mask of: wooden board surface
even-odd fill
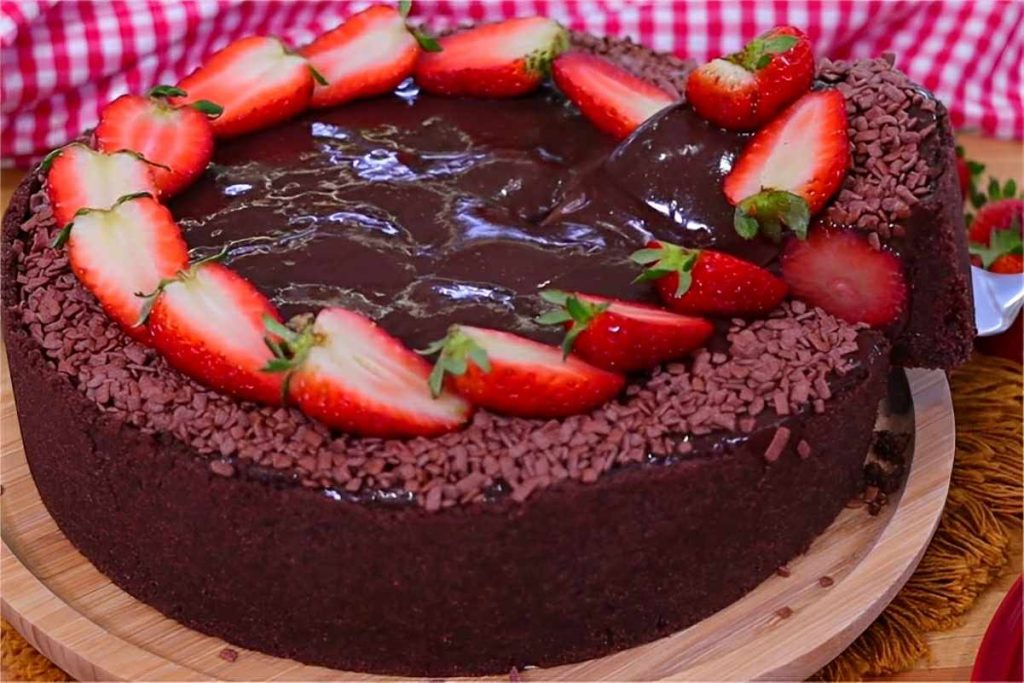
[[[946,377],[941,372],[910,371],[909,377],[914,397],[915,458],[901,497],[877,517],[869,517],[863,509],[845,510],[807,554],[791,562],[791,577],[772,577],[741,600],[691,628],[659,641],[590,662],[522,673],[524,679],[655,679],[744,680],[806,677],[835,656],[873,620],[912,573],[939,520],[953,464],[954,424]],[[218,657],[226,643],[188,630],[127,595],[98,573],[64,538],[40,502],[23,455],[8,380],[3,377],[1,466],[3,485],[1,566],[3,615],[54,662],[77,677],[88,679],[197,679],[263,680],[280,679],[324,680],[338,678],[340,673],[243,650],[235,663]],[[793,611],[787,619],[778,615],[783,607]],[[829,577],[834,583],[823,587],[820,577]],[[345,673],[346,679],[372,677]]]

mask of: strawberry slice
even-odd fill
[[[875,327],[881,327],[896,321],[905,310],[908,293],[901,262],[894,254],[884,250],[875,250],[859,233],[849,230],[816,226],[805,240],[791,239],[782,255],[782,273],[794,296],[850,322],[862,322]]]
[[[659,111],[674,103],[675,99],[672,95],[597,56],[575,52],[562,55],[555,60],[552,67],[554,82],[563,92],[597,128],[619,139],[625,138],[642,123]]]
[[[311,67],[304,57],[292,53],[275,37],[251,36],[234,41],[213,55],[202,65],[179,83],[178,87],[188,93],[182,100],[191,103],[202,99],[214,102],[223,107],[223,114],[212,122],[214,132],[219,137],[231,137],[267,128],[290,118],[306,109],[309,104],[316,80],[326,83]]]
[[[123,196],[142,193],[156,195],[158,191],[151,172],[152,166],[132,152],[118,152],[111,154],[95,151],[80,143],[72,143],[53,152],[42,161],[41,169],[47,172],[46,189],[57,224],[63,227],[73,220],[77,212],[82,209],[109,209]]]
[[[768,122],[777,113],[809,90],[814,74],[814,62],[812,46],[804,33],[790,25],[774,28],[754,39],[739,52],[710,61],[692,72],[687,81],[686,96],[696,112],[704,118],[725,128],[735,130],[753,130]]]
[[[148,195],[128,195],[108,209],[84,209],[60,232],[54,246],[67,245],[70,265],[80,282],[95,295],[107,315],[121,326],[130,336],[144,343],[150,343],[150,331],[145,326],[136,326],[145,305],[137,293],[152,291],[163,279],[172,277],[188,263],[187,245],[169,210]]]
[[[102,110],[95,134],[96,147],[104,152],[113,153],[123,150],[135,151],[153,164],[151,171],[161,197],[170,197],[192,183],[205,169],[212,158],[214,147],[210,118],[220,115],[220,107],[201,99],[186,107],[172,105],[166,98],[184,96],[184,91],[168,86],[159,86],[149,91],[146,96],[124,95],[107,104]]]
[[[176,277],[162,281],[146,298],[140,322],[148,322],[153,344],[171,366],[210,388],[244,399],[275,405],[282,403],[283,376],[261,370],[274,356],[264,341],[264,317],[280,320],[277,310],[251,283],[225,266],[212,260],[203,260],[178,273]]]
[[[439,354],[430,379],[430,387],[435,396],[440,393],[446,381],[450,388],[474,404],[499,413],[530,418],[558,418],[589,411],[612,399],[623,389],[625,381],[623,376],[593,366],[573,356],[564,359],[559,349],[509,333],[483,328],[454,325],[445,338],[434,343],[419,353]]]
[[[838,90],[822,90],[805,95],[754,136],[724,180],[724,191],[730,203],[736,206],[735,229],[744,238],[753,238],[761,229],[773,240],[780,240],[783,223],[799,237],[805,237],[810,216],[818,212],[841,185],[850,162],[850,156],[845,99]]]
[[[768,271],[752,263],[725,253],[711,250],[690,249],[666,242],[651,241],[644,250],[636,251],[631,257],[632,261],[647,268],[637,280],[653,281],[663,303],[676,313],[697,313],[727,316],[764,314],[774,309],[782,302],[788,291],[786,283]]]
[[[532,91],[538,87],[550,69],[551,61],[568,47],[568,32],[554,20],[542,17],[529,17],[512,19],[480,26],[440,38],[441,51],[422,54],[416,66],[415,79],[425,91],[443,95],[490,97],[510,97],[522,95]]]
[[[441,50],[436,41],[418,30],[407,27],[404,14],[389,6],[375,5],[354,15],[336,28],[323,34],[301,51],[315,70],[323,75],[329,84],[315,86],[311,103],[312,107],[329,107],[360,98],[369,97],[390,92],[412,73],[422,49],[429,51]]]
[[[321,310],[313,322],[299,321],[296,331],[271,319],[266,320],[267,331],[281,339],[280,343],[268,338],[276,357],[264,369],[270,372],[287,373],[287,395],[306,414],[332,427],[368,437],[395,437],[434,436],[451,431],[467,421],[473,408],[461,398],[445,391],[433,397],[427,384],[431,369],[426,361],[364,316],[335,306]]]
[[[970,222],[969,241],[977,245],[986,246],[990,245],[992,236],[995,231],[1005,230],[1015,225],[1019,232],[1024,223],[1024,200],[1016,198],[1008,198],[988,202],[981,207]]]
[[[562,347],[565,358],[573,351],[590,363],[603,369],[620,372],[647,370],[667,361],[681,357],[704,343],[714,330],[712,324],[705,319],[671,313],[652,306],[577,293],[573,294],[557,290],[541,291],[541,297],[557,307],[537,318],[538,323],[563,325],[567,331]]]

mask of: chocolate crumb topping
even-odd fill
[[[222,659],[229,662],[233,662],[237,661],[239,654],[234,648],[225,647],[220,651],[218,656]]]
[[[826,588],[833,586],[835,582],[834,579],[829,576],[823,576],[819,578],[818,582],[821,587]]]
[[[786,578],[791,577],[791,572],[790,568],[786,565],[782,565],[776,569],[776,574],[781,577]]]
[[[922,153],[923,144],[936,135],[938,123],[937,107],[933,98],[894,67],[892,54],[875,60],[841,61],[821,60],[818,65],[818,79],[839,89],[846,98],[853,164],[835,201],[825,214],[827,218],[839,224],[854,226],[874,235],[868,238],[873,247],[880,248],[882,241],[902,236],[903,225],[911,215],[911,209],[934,190],[934,182],[942,168]]]
[[[775,615],[782,619],[786,619],[790,617],[794,612],[792,608],[788,606],[784,606],[775,611]]]
[[[761,428],[777,430],[765,458],[778,458],[789,437],[789,430],[776,422],[806,410],[821,412],[833,388],[856,364],[859,328],[798,302],[784,305],[765,320],[733,320],[726,330],[724,350],[700,350],[690,363],[672,363],[629,385],[623,397],[589,414],[548,421],[503,417],[480,410],[467,428],[433,439],[381,440],[334,433],[293,409],[258,406],[207,390],[169,367],[153,350],[133,342],[111,323],[70,271],[65,253],[48,247],[56,227],[42,192],[32,198],[37,211],[22,226],[23,241],[16,242],[22,264],[20,317],[48,360],[101,408],[150,433],[167,432],[209,458],[211,474],[222,477],[244,476],[276,484],[294,484],[326,491],[331,497],[391,504],[417,504],[430,511],[506,496],[521,502],[535,492],[569,479],[590,484],[614,468],[711,454],[715,445],[700,439],[714,432],[752,435]]]

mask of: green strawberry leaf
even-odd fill
[[[404,18],[408,17],[410,12],[412,3],[411,0],[400,0],[398,6],[399,14]]]
[[[781,241],[783,224],[787,227],[800,239],[806,239],[810,218],[809,207],[803,198],[787,191],[767,189],[741,201],[737,206],[734,217],[734,227],[739,235],[750,240],[760,232],[776,242]]]
[[[410,27],[409,29],[413,36],[417,41],[422,49],[427,52],[442,52],[443,48],[437,39],[418,27]]]
[[[1015,179],[1008,179],[1004,185],[1002,190],[1002,194],[1003,198],[1014,198],[1017,193],[1017,187]]]
[[[492,366],[486,351],[481,347],[455,324],[443,339],[431,343],[427,347],[415,352],[425,355],[439,354],[428,378],[428,385],[432,394],[436,398],[442,394],[445,375],[461,376],[466,373],[470,361],[486,373],[490,373]]]
[[[159,98],[182,97],[187,97],[187,92],[184,90],[175,86],[165,85],[158,85],[150,89],[146,94],[149,97]]]
[[[46,173],[50,168],[57,157],[64,151],[65,147],[60,147],[49,152],[42,160],[39,165],[39,170]]]
[[[204,99],[189,104],[189,106],[210,118],[216,118],[222,115],[224,110],[222,106],[213,102]]]
[[[981,259],[983,267],[987,269],[997,260],[1001,257],[1007,255],[1024,253],[1024,241],[1022,241],[1019,222],[1015,219],[1007,229],[995,230],[991,233],[989,246],[973,242],[969,244],[969,252]]]
[[[674,273],[679,277],[675,296],[681,296],[688,291],[692,283],[692,272],[701,251],[697,249],[689,249],[667,242],[660,242],[658,248],[647,248],[636,251],[630,256],[630,260],[640,265],[648,266],[633,282],[653,281]]]
[[[326,86],[329,85],[329,81],[324,77],[322,73],[318,70],[311,64],[307,64],[308,67],[316,83],[322,86]]]

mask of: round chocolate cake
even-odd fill
[[[3,328],[26,454],[43,501],[71,542],[118,586],[183,624],[245,647],[340,669],[426,676],[493,673],[583,660],[665,636],[728,606],[806,548],[862,487],[863,466],[890,365],[952,367],[969,355],[973,316],[950,126],[944,108],[884,59],[817,64],[814,89],[840,91],[845,97],[851,165],[821,216],[900,260],[907,296],[897,320],[871,329],[792,296],[763,316],[713,316],[711,337],[690,355],[628,376],[623,392],[594,410],[547,420],[478,410],[461,430],[406,439],[357,436],[313,420],[293,405],[264,406],[209,389],[171,366],[159,352],[124,333],[72,271],[66,251],[52,246],[58,231],[44,169],[28,175],[15,194],[3,222]],[[625,41],[572,35],[572,50],[601,56],[677,99],[621,142],[601,131],[550,85],[516,98],[451,97],[423,92],[409,79],[390,94],[305,112],[266,130],[218,141],[212,162],[189,188],[166,203],[197,260],[226,250],[224,263],[255,285],[287,319],[332,305],[360,312],[410,348],[422,349],[455,325],[478,325],[557,345],[561,332],[536,322],[546,306],[536,292],[549,288],[654,304],[659,298],[650,282],[640,281],[631,254],[654,241],[725,252],[777,274],[786,242],[740,237],[721,183],[755,134],[720,129],[683,101],[690,64]]]

